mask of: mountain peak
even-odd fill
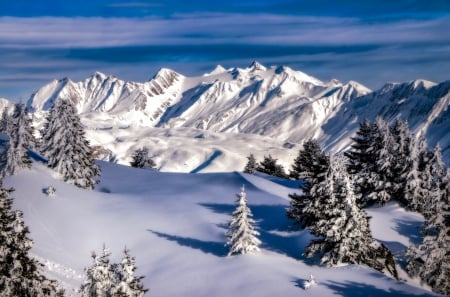
[[[206,73],[202,76],[208,76],[220,74],[227,71],[222,65],[218,64],[211,72],[207,73]]]
[[[254,60],[249,66],[248,69],[251,71],[265,71],[268,69],[265,66],[258,62],[259,61]]]
[[[157,73],[156,73],[152,79],[164,78],[165,79],[177,77],[181,77],[182,75],[175,71],[171,69],[167,68],[160,68]]]
[[[95,71],[91,76],[92,78],[96,78],[102,80],[104,80],[107,76],[107,75],[99,71]]]

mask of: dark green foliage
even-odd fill
[[[140,148],[135,151],[132,157],[132,161],[130,163],[131,166],[136,168],[151,169],[156,169],[156,165],[155,163],[150,156],[148,148],[144,147],[145,148]]]
[[[362,205],[369,205],[375,203],[382,205],[392,199],[395,199],[405,205],[409,202],[406,193],[408,187],[408,179],[412,178],[410,173],[415,161],[413,157],[414,143],[413,137],[406,122],[398,119],[390,126],[382,118],[377,118],[375,122],[371,123],[367,120],[360,124],[360,127],[355,137],[352,138],[353,142],[350,150],[344,154],[348,159],[348,172],[354,175],[356,183],[356,192],[359,197],[359,203]]]
[[[244,169],[244,173],[247,173],[252,174],[256,172],[257,164],[256,160],[253,154],[251,154],[247,157],[248,161]]]
[[[277,163],[277,159],[273,158],[270,154],[269,156],[265,156],[263,161],[260,162],[256,169],[258,171],[269,175],[276,176],[282,178],[287,178],[287,176],[284,169],[282,165],[278,164]]]
[[[319,144],[315,140],[309,139],[303,145],[303,149],[300,150],[298,155],[294,162],[290,174],[291,178],[302,179],[300,187],[302,194],[290,194],[290,207],[287,211],[287,216],[292,219],[296,220],[301,226],[309,226],[315,219],[310,212],[309,214],[304,212],[305,207],[318,198],[316,195],[311,192],[313,185],[323,181],[329,169],[329,156],[321,149]]]
[[[31,118],[24,105],[22,104],[15,104],[14,110],[11,116],[7,116],[4,120],[5,129],[9,139],[5,150],[1,157],[2,169],[2,175],[12,175],[24,168],[30,168],[32,162],[28,154],[29,150],[34,148],[36,143],[33,133],[33,129],[31,123]]]
[[[319,253],[322,263],[332,266],[344,263],[353,264],[363,264],[380,271],[385,271],[398,279],[393,256],[387,248],[373,239],[369,226],[369,218],[364,210],[360,209],[356,202],[356,198],[353,188],[353,182],[347,172],[343,160],[338,158],[333,163],[324,179],[320,182],[313,185],[310,193],[316,198],[304,208],[304,213],[314,219],[309,226],[311,233],[319,238],[309,244],[306,250],[307,257]]]
[[[81,123],[80,119],[74,106],[68,101],[60,99],[56,101],[54,106],[50,110],[44,130],[42,132],[42,138],[41,151],[48,160],[48,166],[60,174],[64,181],[75,184],[76,186],[87,189],[93,189],[97,182],[96,177],[100,175],[100,169],[94,162],[92,155],[92,150],[85,136],[84,128]]]

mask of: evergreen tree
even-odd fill
[[[33,296],[62,296],[63,292],[58,290],[56,282],[47,279],[41,272],[42,264],[29,256],[29,252],[32,246],[32,241],[29,237],[29,229],[24,225],[23,216],[21,212],[12,210],[12,199],[8,197],[8,193],[12,190],[8,191],[0,187],[0,291],[2,297]]]
[[[143,297],[148,290],[143,288],[142,277],[133,276],[136,269],[134,257],[130,256],[129,250],[125,248],[123,258],[120,264],[111,263],[109,258],[111,254],[107,248],[103,246],[102,254],[98,255],[94,252],[92,253],[93,265],[86,270],[86,279],[80,290],[83,297]]]
[[[244,169],[244,173],[254,174],[256,171],[256,169],[257,165],[256,160],[253,154],[251,154],[247,157],[248,161]]]
[[[421,280],[431,286],[434,292],[446,295],[450,295],[450,200],[450,169],[448,169],[446,176],[442,180],[439,191],[438,200],[428,208],[429,215],[425,221],[425,225],[422,231],[424,236],[422,243],[417,246],[411,246],[408,252],[408,271],[411,276],[419,276]]]
[[[7,118],[6,127],[6,132],[9,138],[6,150],[1,157],[1,163],[3,164],[2,173],[4,175],[12,175],[22,169],[30,168],[32,162],[28,154],[28,150],[35,148],[36,141],[33,135],[33,129],[31,123],[31,119],[28,112],[23,104],[15,104],[14,110],[11,116]]]
[[[117,291],[116,296],[119,297],[143,297],[148,290],[143,287],[142,281],[143,277],[138,277],[134,275],[136,269],[135,258],[129,254],[129,251],[126,247],[123,252],[123,257],[121,262],[119,266],[119,274],[118,279],[120,280]]]
[[[391,196],[406,206],[407,202],[405,197],[406,187],[408,177],[414,165],[413,155],[414,145],[413,138],[408,126],[407,122],[399,119],[397,119],[393,124],[390,129],[393,140],[393,145],[391,148],[392,162],[390,171],[392,175],[391,185],[392,183],[391,192]]]
[[[317,219],[310,227],[311,233],[319,238],[311,242],[306,251],[307,256],[311,256],[317,253],[322,253],[321,262],[332,266],[344,263],[355,264],[363,264],[380,271],[386,271],[397,278],[397,274],[392,254],[382,245],[377,242],[372,238],[369,226],[369,219],[366,213],[357,205],[353,187],[353,183],[348,173],[343,160],[339,157],[333,163],[323,181],[313,186],[312,191],[317,193],[317,199],[312,203],[306,207],[304,211]]]
[[[312,183],[319,182],[323,179],[328,169],[329,165],[329,157],[322,149],[317,141],[312,139],[310,139],[304,142],[303,147],[299,152],[294,162],[290,171],[289,176],[294,179],[304,179]]]
[[[287,211],[287,216],[292,219],[296,220],[301,226],[309,226],[316,218],[310,213],[305,213],[304,210],[309,204],[313,203],[320,193],[312,193],[313,186],[323,181],[324,180],[329,168],[329,157],[320,147],[317,141],[310,139],[303,144],[303,149],[299,151],[299,153],[293,164],[290,174],[291,177],[297,179],[302,179],[302,183],[299,185],[303,193],[299,195],[294,193],[289,195],[290,201],[290,207]]]
[[[48,115],[44,130],[42,132],[42,144],[41,149],[43,153],[48,159],[48,166],[60,174],[63,180],[74,184],[79,187],[87,189],[93,189],[98,180],[94,179],[100,174],[100,169],[94,162],[91,149],[88,142],[85,137],[85,133],[79,117],[74,106],[68,101],[59,99],[55,103]]]
[[[130,163],[131,166],[137,168],[151,169],[155,169],[156,168],[156,164],[155,163],[150,156],[148,148],[144,147],[145,148],[140,148],[135,151],[132,157],[132,161]]]
[[[0,120],[0,132],[7,132],[7,124],[9,120],[8,108],[6,107],[5,107],[2,112],[2,114]]]
[[[283,165],[277,164],[277,159],[273,158],[270,154],[269,156],[264,156],[264,158],[257,167],[256,170],[263,173],[270,175],[275,176],[282,178],[287,178]]]
[[[228,255],[239,254],[246,254],[246,253],[259,251],[258,245],[262,242],[256,237],[260,234],[253,228],[254,221],[252,218],[252,214],[247,205],[247,200],[244,186],[242,186],[241,191],[237,196],[236,209],[233,213],[231,222],[229,224],[229,228],[226,234],[228,238],[227,245],[230,247]]]
[[[407,176],[404,195],[406,202],[408,208],[419,212],[423,212],[424,201],[428,199],[432,189],[432,178],[430,174],[430,162],[432,158],[432,153],[427,146],[426,139],[421,135],[417,140],[413,142],[413,148],[411,152],[412,164]]]
[[[349,151],[344,154],[348,160],[348,172],[353,175],[355,182],[355,193],[361,198],[357,201],[363,205],[369,202],[368,196],[375,191],[375,182],[378,178],[377,169],[377,161],[379,153],[382,148],[381,134],[377,124],[369,122],[367,119],[361,123],[359,129],[356,133],[356,136],[351,138],[353,142]]]
[[[82,297],[106,297],[115,296],[116,288],[118,281],[118,277],[116,265],[111,264],[109,258],[111,254],[104,244],[102,254],[98,255],[94,252],[92,253],[93,265],[86,270],[86,276],[87,278],[84,283],[81,287],[81,293]]]
[[[376,159],[375,170],[370,173],[368,182],[373,186],[373,191],[367,195],[367,203],[377,203],[382,206],[392,198],[392,189],[393,175],[392,171],[394,160],[392,153],[392,149],[394,146],[394,140],[388,125],[384,120],[377,116],[375,123],[378,133],[376,140],[380,143],[380,150],[376,152]]]

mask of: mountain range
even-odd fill
[[[407,120],[415,135],[426,135],[430,146],[440,143],[446,161],[450,161],[450,81],[439,83],[422,80],[399,83],[387,83],[381,89],[373,91],[354,80],[344,83],[334,80],[325,82],[299,71],[283,66],[266,67],[255,61],[246,68],[232,68],[226,69],[219,65],[212,71],[200,76],[188,77],[169,69],[160,69],[152,79],[143,83],[123,80],[97,72],[82,81],[75,82],[67,78],[52,81],[40,88],[29,98],[26,106],[35,113],[36,125],[40,125],[46,112],[57,98],[72,100],[87,128],[91,142],[108,152],[104,158],[114,159],[121,163],[127,163],[134,148],[145,145],[151,147],[164,170],[192,171],[196,168],[208,171],[221,169],[230,170],[240,170],[247,154],[253,152],[257,155],[272,153],[287,165],[296,152],[282,153],[282,149],[297,150],[304,140],[314,136],[328,151],[337,152],[348,147],[351,137],[365,118],[372,120],[378,115],[390,121],[398,117]],[[211,141],[207,149],[204,142],[199,142],[190,149],[190,153],[197,151],[197,156],[192,157],[185,151],[188,144],[192,145],[194,139],[206,139],[216,137],[225,143],[230,139],[227,150]],[[244,138],[234,159],[227,160],[225,155],[233,152],[233,146],[239,136]],[[179,160],[187,166],[169,166],[167,158],[179,157],[185,153],[186,157]],[[185,138],[174,143],[166,140],[175,135]],[[231,162],[228,166],[215,164],[222,158],[222,163]]]

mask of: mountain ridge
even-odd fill
[[[77,83],[67,78],[53,81],[37,90],[27,102],[27,106],[41,119],[57,98],[73,101],[89,129],[96,130],[98,125],[122,127],[136,126],[144,128],[188,128],[220,133],[241,133],[267,136],[284,142],[297,143],[312,137],[318,139],[328,151],[337,152],[348,147],[352,135],[364,119],[374,120],[376,116],[381,116],[389,121],[399,117],[408,121],[414,133],[426,135],[431,146],[440,143],[446,160],[450,160],[450,123],[449,115],[450,93],[450,81],[436,83],[424,80],[417,80],[401,83],[387,83],[375,92],[355,81],[344,83],[334,80],[326,82],[285,66],[265,66],[256,61],[245,68],[225,68],[219,65],[210,72],[199,76],[188,77],[170,69],[162,68],[147,82],[123,81],[116,77],[98,72]]]

